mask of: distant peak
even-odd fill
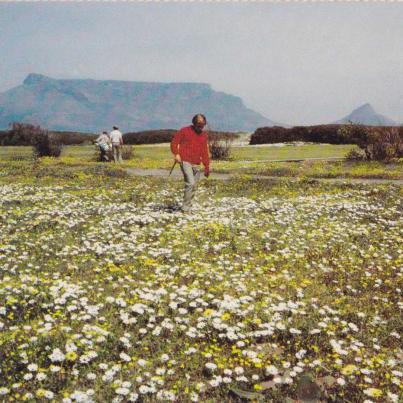
[[[23,82],[24,85],[32,85],[49,80],[49,77],[40,74],[34,73],[33,73],[28,74],[28,75]]]
[[[368,103],[366,103],[362,105],[354,110],[353,113],[358,112],[362,112],[374,114],[375,112],[374,108]]]

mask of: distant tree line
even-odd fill
[[[163,129],[161,130],[151,130],[136,132],[128,132],[123,135],[123,139],[125,144],[137,145],[142,144],[150,144],[167,143],[171,141],[173,137],[177,130],[169,129]]]
[[[299,141],[304,142],[324,143],[333,144],[356,144],[363,150],[363,154],[355,153],[349,156],[356,159],[379,160],[389,160],[403,157],[403,126],[398,127],[370,126],[352,124],[344,125],[328,125],[306,126],[298,126],[291,128],[287,128],[276,126],[259,128],[251,135],[250,144],[268,144]]]
[[[55,141],[59,141],[63,145],[74,145],[91,144],[98,135],[86,133],[65,131],[48,131],[38,126],[24,123],[14,122],[11,126],[10,130],[4,131],[0,131],[0,145],[5,146],[28,146],[32,145],[32,140],[33,133],[37,133],[40,130],[45,130]]]
[[[295,141],[333,144],[356,144],[357,134],[363,131],[389,131],[397,128],[401,137],[403,133],[403,126],[399,127],[369,126],[352,124],[340,125],[334,125],[299,126],[290,128],[286,128],[278,126],[258,128],[252,135],[250,140],[250,144],[268,144],[288,142],[297,142]]]
[[[124,143],[133,145],[138,144],[148,144],[169,143],[173,138],[177,130],[171,129],[163,129],[161,130],[151,130],[135,132],[131,132],[123,134]],[[227,132],[209,131],[208,134],[210,140],[216,139],[235,139],[239,137],[239,135],[231,132]]]
[[[10,130],[4,131],[0,131],[0,145],[7,146],[28,146],[32,145],[32,133],[45,129],[29,124],[16,122],[11,125]],[[161,130],[151,130],[125,133],[123,136],[124,143],[129,145],[144,144],[170,143],[177,130],[171,129],[163,129]],[[62,145],[74,145],[91,144],[99,135],[86,133],[65,131],[46,131],[51,137],[60,141]],[[225,132],[209,131],[209,138],[213,140],[224,140],[235,139],[240,136],[235,133]]]
[[[354,159],[379,160],[387,161],[396,158],[403,158],[403,126],[398,127],[368,126],[352,124],[342,125],[299,126],[291,128],[284,128],[279,126],[259,128],[251,136],[250,144],[262,144],[297,141],[336,144],[357,144],[363,153],[352,152],[348,157]],[[91,144],[98,135],[76,132],[56,131],[49,131],[38,126],[17,122],[12,124],[9,131],[0,131],[0,145],[7,146],[33,146],[37,156],[59,156],[64,145],[83,144]],[[129,144],[146,144],[167,143],[171,141],[176,131],[172,129],[124,133],[124,143]],[[228,159],[232,143],[239,136],[237,133],[209,131],[209,149],[213,159]]]

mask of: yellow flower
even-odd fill
[[[372,397],[378,398],[378,397],[382,396],[383,392],[379,389],[373,388],[369,388],[364,390],[364,393],[369,396]]]
[[[75,361],[77,358],[77,354],[75,352],[71,351],[69,352],[67,352],[65,356],[68,361]]]
[[[38,389],[36,392],[36,396],[39,398],[41,398],[45,396],[46,391],[43,389]]]
[[[230,319],[231,315],[229,313],[225,313],[221,316],[221,320],[226,321]]]
[[[348,364],[350,365],[346,365],[343,369],[342,367],[341,373],[344,375],[350,375],[359,368],[352,364]]]

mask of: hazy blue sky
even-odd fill
[[[403,122],[403,3],[207,3],[0,3],[0,92],[20,84],[28,73],[35,72],[58,78],[84,78],[171,82],[186,81],[210,83],[215,90],[240,96],[246,105],[274,121],[291,124],[311,124],[331,122],[343,117],[362,104],[368,102],[379,112],[399,122]]]

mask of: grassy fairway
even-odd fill
[[[90,163],[80,166],[71,162],[72,156],[60,162],[46,159],[33,165],[23,161],[0,163],[0,389],[3,401],[63,401],[134,401],[223,402],[240,401],[240,394],[256,401],[278,402],[302,400],[301,382],[310,378],[326,402],[397,401],[401,391],[402,323],[398,313],[401,302],[402,232],[401,208],[402,188],[389,186],[311,184],[306,181],[271,183],[240,179],[224,182],[202,180],[195,199],[196,214],[184,216],[169,209],[180,202],[183,183],[164,179],[127,177],[116,165]]]
[[[256,147],[252,146],[234,147],[230,161],[213,161],[211,167],[213,172],[224,172],[242,174],[256,174],[272,176],[327,178],[378,178],[403,179],[403,162],[397,162],[390,164],[384,164],[376,162],[318,161],[292,162],[270,162],[270,160],[285,159],[342,157],[355,146],[347,145],[314,145],[309,144],[301,146],[267,147]],[[171,169],[173,159],[168,144],[154,146],[146,145],[134,146],[134,154],[132,160],[124,162],[120,167],[151,168]],[[48,160],[47,165],[58,164],[65,166],[84,166],[93,167],[99,165],[95,161],[95,148],[91,146],[69,146],[64,148],[61,159],[55,160]],[[0,161],[17,161],[31,165],[32,151],[30,147],[0,147]]]
[[[319,158],[327,158],[332,157],[343,158],[355,146],[351,145],[335,145],[308,144],[297,146],[298,145],[272,146],[255,146],[233,147],[232,158],[234,161],[241,160],[271,160],[294,159]]]
[[[235,161],[242,160],[270,160],[303,158],[315,158],[344,157],[348,151],[355,147],[350,145],[315,145],[309,144],[300,146],[290,145],[281,147],[255,146],[251,146],[233,147],[231,159]],[[142,160],[159,160],[163,161],[172,159],[168,143],[160,145],[145,145],[133,146],[135,151],[135,158]],[[62,156],[91,160],[94,155],[94,146],[66,146],[63,151]],[[21,156],[27,156],[31,154],[31,147],[0,147],[0,158],[11,158]]]

